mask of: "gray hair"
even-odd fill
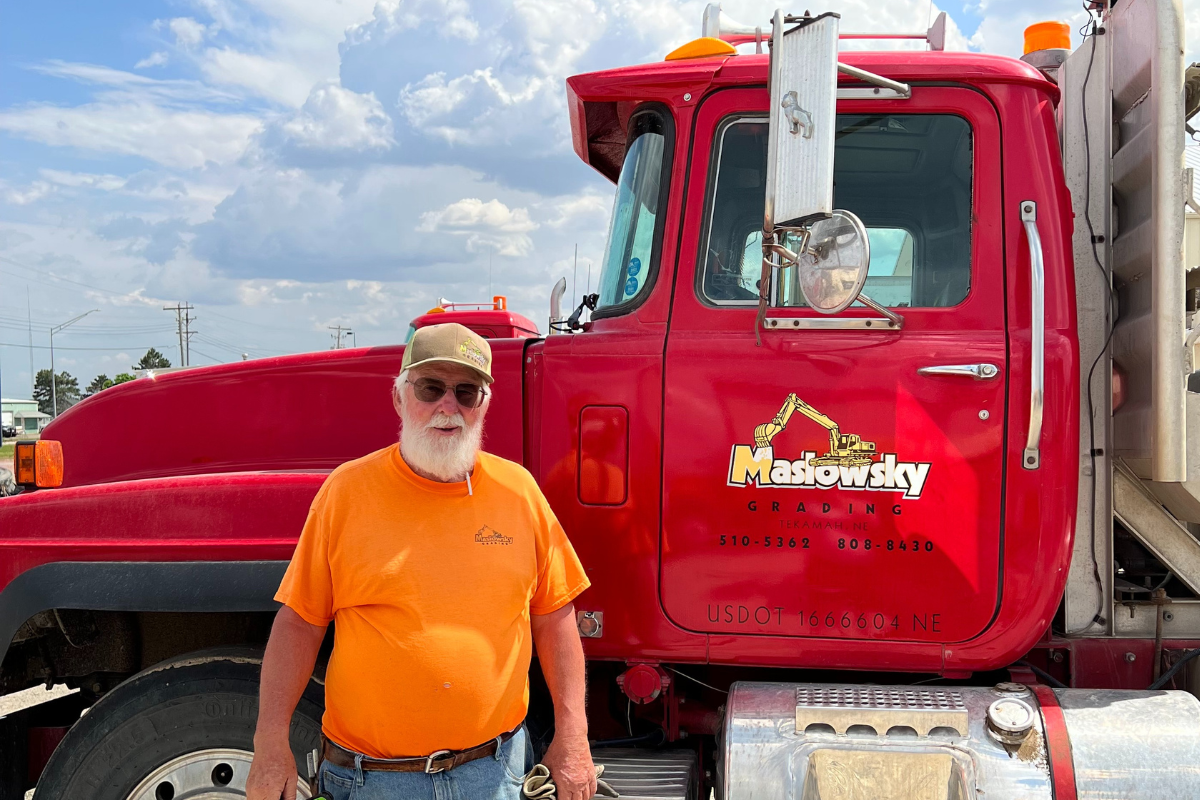
[[[393,384],[393,390],[396,397],[401,398],[403,397],[403,387],[406,382],[409,371],[408,369],[404,369],[395,377]]]
[[[20,492],[16,483],[13,474],[8,468],[0,467],[0,497],[16,495]]]

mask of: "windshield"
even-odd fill
[[[606,249],[602,264],[596,310],[632,302],[649,286],[662,180],[662,170],[665,147],[664,122],[657,113],[643,113],[634,119],[630,134],[631,138],[617,186]]]

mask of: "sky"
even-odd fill
[[[550,288],[561,275],[572,279],[577,246],[579,295],[586,287],[588,265],[602,258],[613,187],[576,158],[571,148],[563,80],[579,72],[653,61],[698,35],[704,3],[663,0],[128,0],[40,3],[0,0],[0,392],[7,397],[30,396],[32,369],[49,368],[50,328],[94,311],[54,336],[55,366],[87,383],[96,375],[124,372],[151,345],[179,363],[174,304],[191,303],[193,365],[330,348],[333,326],[349,326],[359,347],[402,342],[410,320],[444,298],[477,302],[498,294],[544,329]],[[947,0],[946,6],[926,0],[829,0],[817,10],[839,10],[845,30],[922,30],[941,9],[951,16],[948,47],[1019,56],[1024,26],[1045,19],[1084,20],[1078,0]],[[723,3],[730,17],[767,25],[775,5],[741,0]],[[1200,53],[1200,0],[1187,0],[1190,57]]]

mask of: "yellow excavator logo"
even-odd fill
[[[797,411],[828,430],[830,439],[830,448],[828,452],[810,461],[815,466],[857,466],[873,463],[876,448],[873,442],[863,441],[858,434],[842,434],[837,423],[799,398],[795,393],[790,393],[773,421],[757,426],[754,432],[755,443],[758,448],[770,447],[774,437],[785,429],[793,413]]]
[[[790,488],[838,488],[855,490],[903,492],[905,500],[921,497],[932,463],[901,461],[896,453],[876,453],[876,443],[864,440],[857,433],[843,433],[838,423],[791,392],[773,419],[754,428],[754,445],[736,444],[732,448],[727,485]],[[799,459],[775,458],[773,439],[784,430],[796,411],[827,430],[829,438],[828,451],[822,454],[805,450]]]

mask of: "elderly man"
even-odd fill
[[[480,451],[483,422],[490,402],[491,354],[489,343],[461,325],[447,324],[419,329],[406,349],[392,399],[402,422],[399,443],[334,469],[318,493],[276,599],[282,603],[264,657],[254,758],[247,790],[248,800],[294,799],[298,772],[288,740],[289,721],[308,681],[329,622],[335,621],[335,641],[327,672],[321,790],[336,800],[510,800],[519,797],[528,745],[523,723],[528,703],[527,673],[534,644],[554,703],[555,735],[544,759],[564,800],[589,800],[596,790],[584,711],[584,659],[574,620],[573,599],[589,585],[572,547],[530,474],[518,465]]]

